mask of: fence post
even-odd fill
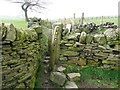
[[[73,16],[74,22],[74,26],[76,23],[76,16],[74,12],[74,18]]]
[[[66,25],[67,23],[67,19],[65,17],[64,20],[63,24]]]
[[[84,13],[82,13],[81,24],[82,26],[84,22]]]
[[[55,69],[55,65],[58,61],[60,52],[60,46],[61,34],[63,26],[61,23],[56,23],[53,25],[53,29],[54,29],[52,33],[52,39],[51,44],[50,57],[50,70],[54,70]]]
[[[101,18],[101,24],[103,24],[103,15]]]

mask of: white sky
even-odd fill
[[[95,16],[113,16],[118,15],[118,1],[120,1],[120,0],[46,0],[50,2],[46,7],[47,8],[46,10],[42,10],[42,13],[36,14],[38,13],[29,13],[29,17],[33,17],[35,16],[40,17],[44,19],[48,19],[46,18],[53,19],[57,19],[67,17],[65,18],[73,17],[73,13],[76,13],[76,17],[81,17],[81,13],[84,12],[86,17]],[[20,6],[20,4],[6,2],[5,0],[0,0],[0,16],[15,16],[13,17],[19,16],[23,17],[24,15],[24,14]]]

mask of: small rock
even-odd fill
[[[63,55],[66,56],[76,56],[80,54],[77,52],[69,51],[65,51]]]
[[[47,63],[49,62],[49,60],[45,60],[42,62]]]
[[[78,57],[68,57],[68,61],[69,60],[75,61],[74,60],[76,61],[80,58]]]
[[[47,79],[45,82],[45,84],[48,84],[49,83]]]
[[[48,73],[46,69],[44,72],[46,75]]]
[[[86,32],[82,32],[80,36],[80,41],[78,42],[82,43],[86,43],[86,40],[87,36]]]
[[[80,79],[80,75],[81,77],[80,73],[71,73],[67,74],[67,75],[70,80],[74,79],[74,80],[78,79],[76,80]]]
[[[69,46],[67,47],[73,46],[73,44],[65,44],[65,46]]]
[[[89,44],[93,41],[93,35],[87,34],[86,43]]]
[[[107,42],[106,38],[104,34],[96,34],[94,37],[94,42],[99,43],[101,45],[103,45],[107,43]]]
[[[109,45],[105,45],[103,46],[107,49],[111,49]]]
[[[63,72],[62,71],[66,70],[66,68],[61,66],[59,67],[58,67],[57,71]]]
[[[78,88],[78,86],[74,83],[76,82],[69,81],[65,84],[68,84],[64,87],[67,88]]]
[[[99,45],[98,48],[101,49],[106,50],[106,47]]]
[[[81,34],[79,33],[74,33],[76,34],[72,34],[65,37],[65,39],[68,39],[77,40],[77,37]]]
[[[50,56],[46,56],[45,59],[48,60],[50,59]]]
[[[66,58],[68,57],[61,57],[60,60],[63,61],[69,60]]]
[[[107,39],[107,41],[117,40],[118,38],[118,34],[117,34],[115,29],[108,29],[103,33],[106,35]]]
[[[64,73],[56,72],[52,72],[50,76],[50,80],[56,83],[61,86],[63,86],[66,80],[66,75]]]
[[[9,23],[5,23],[7,30],[6,37],[5,41],[6,40],[14,41],[16,38],[16,30],[13,24]]]

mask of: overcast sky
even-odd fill
[[[35,17],[33,16],[40,17],[45,19],[49,18],[50,19],[57,19],[67,17],[65,18],[73,17],[73,13],[76,13],[76,17],[81,17],[81,13],[83,12],[85,13],[85,17],[98,16],[113,16],[118,15],[118,3],[120,0],[46,0],[50,2],[46,5],[47,10],[46,8],[46,10],[42,10],[42,11],[41,15],[39,12],[39,14],[35,13],[29,13],[29,17]],[[24,14],[20,6],[20,4],[11,3],[7,2],[4,0],[0,0],[0,16],[7,16],[18,17],[16,16],[24,17]]]

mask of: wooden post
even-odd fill
[[[76,23],[75,19],[76,21],[76,16],[74,12],[73,17],[72,23],[75,25]]]
[[[64,25],[68,24],[67,23],[67,21],[65,17],[64,19]]]
[[[76,17],[75,13],[74,12],[74,21]]]
[[[101,18],[101,24],[103,24],[103,15]]]
[[[61,23],[57,23],[53,25],[54,31],[53,29],[52,36],[51,46],[50,55],[50,70],[54,70],[55,68],[54,67],[57,62],[58,62],[60,51],[60,43],[61,37],[61,33],[63,26]]]
[[[84,22],[84,13],[82,13],[81,24],[82,26]]]

